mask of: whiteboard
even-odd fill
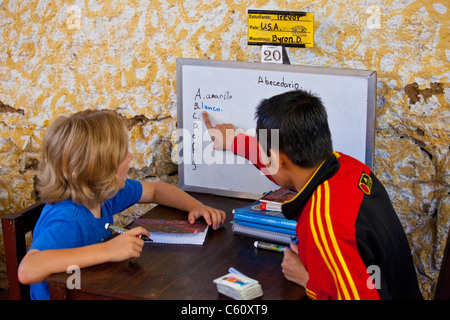
[[[264,193],[279,187],[266,177],[247,160],[237,156],[231,152],[214,150],[210,137],[202,120],[201,112],[206,109],[213,124],[224,123],[231,123],[248,134],[256,136],[255,110],[261,100],[293,89],[303,89],[318,95],[326,107],[334,150],[350,155],[371,167],[373,160],[374,128],[374,114],[376,99],[376,75],[375,71],[255,63],[194,59],[177,59],[177,92],[178,176],[179,187],[187,191],[192,191],[244,198],[257,199]]]

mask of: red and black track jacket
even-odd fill
[[[283,213],[289,219],[297,220],[298,249],[300,258],[309,274],[309,280],[306,286],[307,296],[311,299],[422,299],[408,242],[406,236],[385,189],[368,167],[357,160],[344,154],[336,152],[321,164],[304,188],[298,192],[296,197],[282,206]],[[234,153],[246,156],[245,150],[238,150],[234,148]],[[253,142],[247,142],[245,149]]]

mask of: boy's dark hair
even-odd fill
[[[331,155],[333,151],[331,135],[328,123],[326,110],[320,98],[309,92],[301,90],[295,90],[274,96],[268,99],[262,100],[257,108],[256,115],[257,125],[256,130],[259,139],[261,129],[267,129],[267,151],[271,146],[271,129],[279,129],[279,151],[285,153],[292,162],[300,167],[309,168],[315,167]]]

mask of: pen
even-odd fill
[[[105,225],[105,229],[110,230],[117,233],[121,234],[126,232],[129,231],[128,229],[116,226],[109,223],[106,223]],[[153,242],[153,240],[144,235],[140,234],[142,235],[137,235],[138,238],[143,240],[146,242]]]
[[[284,252],[285,249],[287,249],[287,246],[280,245],[269,243],[259,241],[255,241],[254,244],[255,247],[258,248],[274,251],[279,252]]]
[[[233,267],[230,267],[228,271],[230,273],[238,274],[244,276],[245,276],[245,275]]]

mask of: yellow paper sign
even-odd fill
[[[279,45],[289,47],[313,47],[314,42],[313,21],[313,14],[305,12],[283,11],[261,10],[248,9],[248,45],[264,45],[262,44]]]

